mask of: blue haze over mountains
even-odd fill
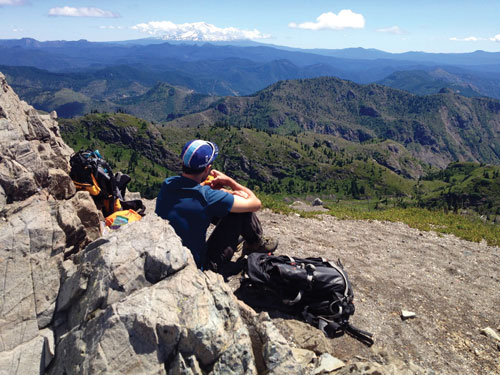
[[[373,49],[353,48],[338,50],[313,49],[304,50],[246,41],[209,43],[164,41],[152,38],[121,42],[57,41],[40,42],[34,39],[25,38],[16,40],[0,40],[0,68],[18,94],[36,108],[48,111],[55,110],[63,117],[81,115],[91,110],[110,111],[129,106],[135,101],[140,103],[151,97],[158,97],[159,92],[169,92],[164,85],[171,85],[186,91],[182,95],[188,95],[192,91],[199,94],[215,96],[242,96],[251,95],[280,80],[299,79],[332,76],[362,84],[377,83],[421,95],[439,93],[444,87],[463,96],[478,97],[485,96],[500,99],[500,53],[480,51],[456,54],[439,54],[416,52],[393,54]],[[196,97],[194,108],[177,108],[182,114],[200,110],[201,99]]]
[[[115,65],[127,65],[136,67],[145,73],[147,84],[168,77],[173,80],[171,84],[183,84],[202,93],[217,95],[248,95],[281,79],[308,78],[330,75],[360,83],[387,82],[383,80],[394,72],[405,71],[431,72],[439,68],[454,76],[446,78],[453,83],[459,81],[464,85],[470,85],[475,94],[500,98],[500,53],[478,51],[470,53],[446,54],[411,52],[394,54],[372,49],[353,48],[340,50],[328,50],[322,49],[302,50],[250,42],[237,42],[233,45],[218,43],[185,43],[164,42],[154,39],[109,43],[81,41],[52,41],[42,42],[27,38],[16,40],[0,40],[0,65],[15,66],[29,66],[53,72],[87,72],[92,75],[96,70]],[[225,83],[214,87],[190,87],[190,79],[199,80],[207,77]],[[485,79],[494,81],[496,90],[482,88]],[[241,80],[240,74],[249,75],[256,80],[254,84]],[[399,83],[391,79],[391,86],[399,88]],[[415,88],[414,93],[422,94]]]

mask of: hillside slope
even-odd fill
[[[265,129],[284,134],[290,134],[305,130],[334,135],[355,142],[376,141],[390,139],[403,144],[416,158],[443,169],[451,160],[500,163],[500,101],[486,98],[468,98],[448,92],[426,96],[418,96],[380,85],[361,85],[335,78],[322,77],[316,79],[281,81],[249,97],[226,97],[207,111],[178,119],[171,125],[176,126],[190,126],[221,121],[238,126]]]
[[[414,183],[404,177],[418,177],[424,169],[420,162],[414,159],[403,147],[392,141],[361,145],[331,136],[306,133],[293,137],[268,133],[257,129],[240,129],[226,125],[180,128],[168,126],[156,126],[136,117],[121,113],[109,114],[90,114],[80,118],[59,120],[62,135],[67,143],[76,150],[84,148],[98,149],[113,167],[128,173],[134,178],[130,187],[140,191],[149,198],[156,197],[163,177],[179,172],[177,156],[187,140],[198,138],[209,139],[217,143],[221,152],[214,166],[243,181],[251,187],[270,194],[309,194],[333,195],[339,198],[344,196],[369,197],[386,195],[403,196],[411,194]]]
[[[431,68],[424,70],[399,71],[391,74],[377,83],[391,87],[404,90],[419,95],[426,95],[438,93],[444,88],[449,89],[456,93],[464,96],[473,97],[485,96],[500,99],[500,93],[498,89],[500,85],[500,74],[492,72],[470,71],[465,69],[449,67],[443,68]]]

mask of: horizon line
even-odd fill
[[[0,41],[14,41],[26,39],[33,40],[41,43],[52,42],[77,42],[100,43],[120,43],[152,40],[161,41],[166,43],[173,42],[177,44],[183,44],[184,41],[187,44],[193,43],[200,44],[225,44],[230,45],[234,43],[239,43],[243,42],[252,43],[265,47],[276,48],[286,48],[305,51],[332,51],[355,50],[375,51],[395,55],[399,55],[409,53],[438,54],[470,54],[479,52],[488,53],[500,53],[500,51],[483,50],[481,49],[473,50],[466,52],[435,52],[419,50],[409,50],[402,52],[392,52],[372,47],[362,47],[362,46],[338,48],[316,47],[307,48],[266,43],[250,39],[226,40],[215,40],[211,41],[199,40],[189,40],[167,39],[156,37],[139,38],[135,39],[113,40],[102,41],[83,39],[67,40],[63,39],[47,40],[41,40],[31,37],[22,37],[20,38],[0,38]]]

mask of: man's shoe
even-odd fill
[[[243,244],[243,255],[245,255],[256,252],[259,253],[271,253],[275,251],[278,246],[278,241],[270,238],[263,237],[258,241],[254,243],[249,243],[245,241]]]

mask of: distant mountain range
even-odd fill
[[[431,53],[412,51],[401,53],[390,53],[375,49],[356,48],[336,49],[304,49],[247,41],[207,42],[193,41],[176,41],[151,38],[124,41],[108,42],[90,42],[86,40],[70,41],[47,41],[43,42],[28,38],[20,39],[0,39],[0,48],[18,48],[45,51],[49,54],[56,54],[82,58],[86,61],[104,59],[112,62],[125,56],[131,57],[138,51],[146,52],[150,55],[164,56],[173,53],[172,57],[180,57],[185,60],[205,58],[212,56],[215,50],[217,58],[240,57],[246,52],[249,59],[256,61],[268,61],[285,58],[299,65],[306,65],[318,58],[310,55],[329,57],[335,57],[340,59],[379,60],[391,60],[423,63],[433,65],[441,65],[498,66],[500,62],[500,52],[477,51],[469,53]],[[99,53],[95,56],[85,55],[85,51],[91,50]],[[189,57],[181,54],[186,52],[191,52]],[[112,55],[111,51],[118,54]],[[324,62],[329,60],[320,60]]]
[[[52,41],[43,42],[26,38],[17,40],[0,40],[0,64],[16,90],[23,96],[26,89],[32,89],[30,96],[34,97],[36,89],[46,88],[28,84],[25,77],[25,71],[9,69],[8,67],[31,67],[41,69],[28,74],[39,81],[55,79],[54,86],[61,80],[74,82],[72,90],[87,97],[84,108],[95,106],[96,108],[107,107],[105,103],[93,104],[95,100],[115,101],[116,89],[107,97],[108,89],[89,95],[77,87],[120,85],[124,89],[123,96],[141,95],[160,82],[193,90],[201,94],[214,95],[248,95],[280,80],[333,76],[359,83],[371,83],[376,82],[420,94],[436,93],[443,88],[449,88],[464,95],[500,97],[500,53],[479,51],[461,54],[443,54],[412,52],[394,54],[372,49],[354,48],[338,50],[313,49],[307,50],[242,41],[213,43],[163,41],[156,39],[144,39],[120,42]],[[47,98],[55,93],[50,88],[45,91],[43,101],[58,102],[57,98]],[[56,76],[49,73],[64,73],[64,76]],[[20,80],[24,81],[23,85],[17,85]]]
[[[388,197],[417,200],[420,205],[453,209],[471,206],[485,213],[500,213],[497,188],[498,169],[484,164],[455,164],[445,169],[453,160],[500,164],[500,101],[493,98],[500,98],[500,54],[479,51],[469,54],[430,54],[414,52],[396,54],[364,49],[329,50],[304,50],[246,42],[205,44],[165,42],[151,39],[106,43],[51,41],[22,40],[0,40],[0,69],[20,96],[38,109],[59,112],[62,135],[76,149],[89,147],[100,149],[113,166],[135,176],[134,188],[153,198],[164,176],[176,173],[178,152],[186,139],[197,137],[212,139],[225,150],[216,165],[260,192],[293,195],[321,194],[329,197],[363,199]],[[437,167],[443,171],[427,175]]]
[[[401,89],[415,94],[424,95],[436,93],[445,88],[449,89],[458,94],[465,96],[473,97],[486,96],[499,99],[500,77],[500,73],[496,72],[489,72],[477,71],[473,72],[457,67],[438,68],[432,67],[425,70],[419,70],[399,71],[391,74],[377,83],[395,88]]]

